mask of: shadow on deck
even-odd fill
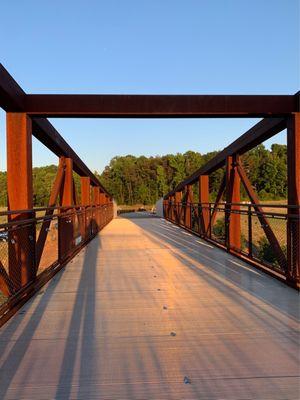
[[[7,399],[200,399],[259,399],[297,398],[299,393],[299,296],[296,291],[166,221],[146,213],[133,213],[139,215],[124,215],[112,221],[91,243],[11,319],[0,331],[0,398]]]

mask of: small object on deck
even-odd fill
[[[157,291],[160,291],[162,289],[158,288]]]
[[[172,336],[176,336],[176,333],[175,332],[171,332],[170,335]]]
[[[167,310],[167,306],[164,305],[163,308],[165,310]]]
[[[186,376],[184,378],[184,383],[187,384],[191,384],[191,380]]]

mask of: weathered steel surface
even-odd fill
[[[287,146],[288,178],[288,204],[292,204],[300,206],[300,111],[299,113],[295,113],[289,117],[287,133]],[[300,220],[293,221],[290,217],[288,225],[288,265],[289,269],[288,273],[290,279],[300,282]],[[299,217],[300,213],[300,208],[292,210],[293,216]]]
[[[0,107],[9,112],[23,111],[34,116],[47,117],[47,116],[56,117],[162,117],[225,117],[261,117],[280,116],[299,111],[299,94],[291,95],[125,95],[55,94],[26,94],[4,67],[0,63]]]
[[[299,320],[298,293],[195,237],[158,218],[134,218],[130,220],[124,218],[114,220],[62,271],[32,300],[0,330],[0,399],[11,399],[163,399],[296,399],[299,394],[299,373],[298,338]]]
[[[237,165],[239,158],[237,155],[227,157],[226,168],[226,203],[228,203],[225,207],[226,210],[225,217],[227,233],[227,247],[228,249],[232,248],[240,250],[241,246],[241,218],[240,214],[233,212],[241,210],[238,204],[231,204],[234,203],[240,203],[240,190],[241,192],[240,183],[240,177],[237,170]]]
[[[32,169],[32,142],[31,131],[32,127],[31,120],[25,113],[7,113],[6,123],[7,135],[7,186],[8,210],[31,210],[33,207],[33,192]],[[35,238],[32,224],[29,224],[22,229],[16,229],[10,232],[8,243],[9,271],[9,276],[15,288],[20,288],[35,278],[35,261],[34,246]],[[8,216],[11,221],[31,218],[32,214],[30,213],[15,214]]]
[[[210,202],[209,195],[209,176],[207,175],[202,175],[200,176],[199,177],[198,187],[199,199],[199,203],[202,204],[206,205]],[[209,225],[209,211],[206,207],[206,209],[200,211],[200,231],[203,235],[207,230]]]
[[[193,117],[259,117],[280,116],[297,111],[297,96],[291,95],[114,95],[50,94],[26,94],[24,110],[33,116],[52,117],[145,117],[149,118],[170,117],[174,118]]]
[[[81,176],[89,176],[93,184],[101,187],[102,191],[107,192],[93,173],[89,169],[48,120],[43,118],[32,119],[32,134],[42,143],[59,157],[63,156],[74,159],[73,160],[74,171]],[[23,90],[0,63],[0,107],[7,111],[19,112],[24,111],[26,94]]]

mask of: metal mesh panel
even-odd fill
[[[299,260],[300,254],[300,219],[297,215],[289,218],[289,230],[290,234],[289,251],[288,257],[290,262],[290,275],[293,280],[299,282],[300,280],[300,264]]]
[[[78,248],[90,239],[113,218],[113,206],[111,204],[101,206],[66,208],[62,207],[22,211],[1,212],[1,221],[5,223],[0,224],[0,303],[1,311],[0,318],[2,318],[13,303],[6,301],[14,298],[13,305],[29,296],[36,282],[49,279],[49,272],[74,254]]]
[[[41,257],[38,267],[37,274],[39,274],[52,265],[58,262],[58,221],[57,217],[52,217],[48,226],[45,228],[46,232],[46,238]],[[37,242],[38,244],[38,239],[42,229],[43,229],[43,221],[39,221],[36,226],[36,232]]]
[[[245,254],[249,254],[251,245],[250,243],[251,237],[249,239],[249,215],[247,211],[242,209],[242,212],[240,216],[240,223],[241,227],[240,240],[241,246],[240,251]]]
[[[74,247],[80,246],[85,239],[85,215],[84,208],[79,208],[74,211],[73,222]]]
[[[187,206],[184,203],[180,206],[181,210],[180,225],[185,226],[200,234],[204,238],[206,237],[215,242],[224,246],[230,251],[241,254],[261,264],[271,268],[283,274],[287,275],[289,267],[291,269],[289,273],[293,281],[299,280],[299,243],[299,221],[297,212],[298,208],[294,206],[276,205],[256,205],[248,203],[233,204],[221,203],[215,208],[215,204],[209,203],[203,205],[195,203]],[[186,207],[191,213],[191,225],[189,225],[189,218],[184,219],[184,211]],[[290,223],[290,234],[287,230],[287,226],[288,214],[291,222],[295,216],[295,221]],[[240,243],[235,235],[236,229],[240,232]],[[203,222],[203,209],[205,213],[206,222]],[[286,242],[289,237],[289,243]]]
[[[211,228],[211,238],[217,242],[223,244],[221,245],[225,245],[226,241],[226,234],[225,215],[225,211],[226,210],[218,208],[216,212],[214,221],[213,222]]]
[[[4,281],[5,282],[7,281],[8,267],[8,232],[6,228],[0,230],[0,279]],[[6,291],[2,285],[0,285],[1,290],[0,291],[0,307],[6,301],[8,297]]]
[[[280,260],[276,254],[273,247],[268,238],[256,213],[253,213],[252,217],[252,254],[253,258],[273,268],[284,271],[280,264]],[[271,215],[265,214],[267,219],[267,223],[271,228],[277,240],[282,251],[285,256],[287,255],[286,237],[286,218],[283,216],[282,218],[273,216]]]
[[[196,204],[191,204],[191,229],[196,232],[199,232],[199,219],[198,215],[199,215],[198,205]]]

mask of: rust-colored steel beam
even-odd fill
[[[46,94],[27,94],[25,98],[25,106],[24,111],[34,116],[49,117],[109,117],[134,118],[139,117],[156,118],[213,117],[258,117],[281,116],[297,111],[297,98],[293,95],[118,95]]]
[[[240,203],[240,177],[238,173],[237,168],[239,157],[236,155],[227,157],[226,166],[226,203],[225,209],[226,229],[227,249],[233,248],[240,251],[241,245],[241,218],[240,214],[235,214],[234,211],[240,211],[240,206],[236,204],[230,204],[233,203]]]
[[[53,207],[56,205],[62,185],[64,178],[65,158],[61,157],[60,159],[56,177],[53,185],[48,204],[48,208],[45,213],[45,219],[42,224],[38,238],[36,246],[36,270],[38,268],[41,258],[46,241],[49,227],[52,221],[50,217],[52,216],[54,211]]]
[[[193,201],[193,189],[191,185],[187,185],[186,189],[185,204],[186,204],[185,207],[184,222],[186,227],[190,229],[191,229],[192,225],[191,226],[192,221],[191,218],[191,204]]]
[[[26,94],[0,63],[0,106],[6,111],[14,112],[23,111],[34,116],[45,117],[129,117],[165,118],[202,117],[259,117],[282,116],[299,111],[299,97],[295,95],[125,95],[115,95],[57,94]]]
[[[7,178],[8,210],[32,210],[33,206],[32,160],[32,129],[31,120],[25,113],[7,113],[6,123],[7,131]],[[35,278],[35,228],[32,224],[28,224],[21,228],[10,231],[8,244],[9,264],[9,276],[16,290],[27,284]],[[32,213],[10,214],[10,221],[18,221],[24,219],[32,218]]]
[[[179,184],[175,189],[169,192],[166,196],[172,194],[176,191],[182,190],[186,185],[196,183],[200,175],[208,175],[220,168],[226,165],[226,157],[236,154],[243,154],[256,146],[260,143],[266,140],[285,129],[287,124],[286,118],[269,118],[261,121],[255,125],[236,140],[220,152],[212,159]]]
[[[100,205],[102,205],[106,204],[106,198],[105,193],[101,192],[100,191],[99,197]]]
[[[71,209],[74,204],[73,191],[73,163],[71,158],[65,158],[65,163],[64,178],[62,188],[60,194],[60,200],[61,206],[65,207],[59,219],[59,259],[62,260],[69,256],[73,246],[73,235],[74,237],[73,226],[74,218],[72,214],[72,209]]]
[[[204,205],[204,207],[200,210],[199,217],[199,225],[200,233],[203,234],[207,231],[209,224],[210,213],[209,210],[209,177],[208,175],[202,175],[199,177],[198,188],[199,198],[199,202],[201,206]]]
[[[100,188],[95,186],[94,188],[93,186],[93,203],[95,206],[99,206],[100,204]],[[101,222],[101,215],[99,207],[97,207],[96,210],[96,214],[95,221],[97,225],[97,229],[99,229]]]
[[[91,204],[90,191],[91,185],[90,187],[91,182],[89,177],[81,177],[81,204],[84,206],[88,206]],[[90,225],[91,221],[90,220],[91,214],[90,216],[90,211],[86,210],[85,209],[84,216],[82,219],[81,230],[81,236],[85,238],[89,237]]]
[[[210,232],[215,222],[215,219],[217,215],[219,203],[220,203],[224,192],[226,187],[226,173],[225,173],[220,184],[220,185],[216,198],[211,214],[209,224],[207,229],[206,236],[210,236]]]
[[[73,192],[73,160],[70,158],[65,158],[65,163],[64,180],[62,194],[61,205],[64,207],[70,207],[74,205]]]
[[[91,181],[89,177],[81,177],[81,205],[87,206],[91,204],[90,193],[90,189]]]
[[[89,169],[48,120],[43,118],[32,119],[32,134],[51,151],[59,157],[64,156],[73,159],[73,168],[75,172],[81,176],[90,176],[93,185],[101,187],[101,190],[109,194],[96,177]],[[2,108],[6,111],[15,110],[15,112],[23,112],[25,107],[25,99],[27,95],[13,78],[0,63],[0,108]]]
[[[0,292],[2,293],[6,296],[8,296],[14,292],[13,284],[12,283],[1,261],[0,262]]]
[[[179,224],[180,222],[181,204],[182,196],[182,192],[175,192],[174,196],[175,204],[176,204],[175,211],[175,215],[174,215],[176,223]]]
[[[287,230],[288,258],[288,280],[295,282],[300,282],[300,112],[291,115],[288,120],[287,139],[287,152],[288,174],[288,205],[294,205],[299,207],[297,208],[292,208],[289,210],[289,214]]]
[[[279,264],[283,271],[286,271],[287,267],[287,261],[283,251],[268,221],[268,220],[264,214],[263,210],[260,206],[259,200],[257,195],[252,187],[250,182],[240,161],[237,167],[239,175],[247,193],[256,212],[262,228],[273,250]]]
[[[95,186],[93,188],[93,204],[95,205],[99,205],[100,199],[100,188]]]

